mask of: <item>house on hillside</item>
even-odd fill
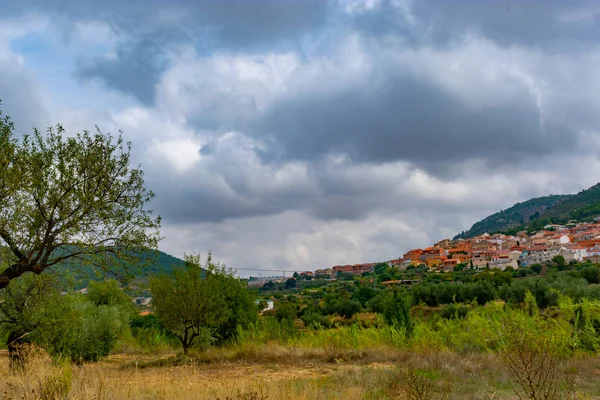
[[[517,261],[513,259],[504,258],[502,259],[491,260],[488,264],[489,268],[492,269],[499,269],[503,271],[507,268],[510,267],[516,270],[520,267],[519,266]]]

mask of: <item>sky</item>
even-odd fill
[[[103,132],[122,132],[133,144],[133,158],[145,171],[146,185],[157,194],[150,207],[163,217],[161,250],[180,257],[185,253],[212,251],[213,257],[247,276],[287,270],[312,270],[338,265],[395,259],[411,248],[424,247],[469,228],[476,220],[535,196],[578,192],[600,181],[600,5],[597,1],[529,0],[221,0],[0,0],[0,97],[3,111],[12,116],[19,134],[61,123],[69,135],[98,125]]]

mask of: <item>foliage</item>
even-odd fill
[[[469,311],[469,307],[459,304],[452,303],[445,305],[442,309],[440,313],[441,317],[447,319],[461,318],[465,318]]]
[[[30,339],[28,336],[35,330],[47,322],[46,308],[52,308],[54,304],[58,302],[58,285],[53,276],[47,274],[37,275],[25,275],[23,279],[12,281],[4,290],[0,291],[0,321],[3,331],[7,332],[8,349],[12,353],[16,346]]]
[[[500,353],[514,383],[514,391],[520,399],[540,399],[549,400],[563,398],[567,384],[563,361],[570,353],[570,326],[561,322],[561,320],[546,320],[534,314],[512,310],[502,320],[502,325],[500,333],[502,344]]]
[[[137,313],[131,298],[125,293],[116,280],[109,279],[109,280],[95,282],[95,281],[90,282],[88,288],[87,299],[91,302],[98,306],[104,305],[109,306],[114,306],[120,308],[128,315],[132,317]]]
[[[294,278],[291,278],[287,279],[284,285],[285,289],[291,289],[296,288],[296,279]]]
[[[352,298],[356,300],[360,303],[362,307],[365,307],[370,300],[374,298],[376,294],[376,290],[369,286],[361,286],[360,288],[353,293]]]
[[[517,203],[512,207],[494,214],[474,224],[468,231],[459,233],[455,238],[465,238],[480,235],[486,232],[490,233],[503,232],[509,234],[514,234],[520,230],[535,231],[542,229],[546,225],[552,223],[565,223],[571,220],[585,221],[600,214],[600,183],[593,186],[574,195],[554,195],[532,199],[522,203]]]
[[[170,349],[179,344],[178,339],[169,332],[160,322],[157,316],[153,314],[149,314],[147,315],[140,315],[135,317],[130,320],[130,327],[132,335],[135,339],[137,345],[147,352],[151,353],[155,353],[163,349]]]
[[[180,340],[185,355],[197,338],[204,333],[203,329],[209,329],[221,340],[231,339],[237,329],[237,325],[250,323],[252,319],[249,313],[256,313],[256,308],[252,299],[242,284],[234,275],[223,266],[217,263],[213,263],[209,252],[204,269],[200,268],[200,255],[185,255],[186,265],[175,270],[172,276],[155,277],[150,280],[150,288],[153,296],[152,305],[162,325]]]
[[[0,321],[3,330],[8,331],[9,350],[15,345],[25,342],[32,342],[38,344],[56,358],[69,358],[76,362],[95,361],[108,355],[118,339],[128,327],[127,323],[132,310],[122,304],[101,304],[92,302],[81,294],[60,294],[55,278],[45,273],[39,276],[27,275],[20,279],[13,281],[1,292],[0,307]]]
[[[51,308],[44,304],[44,310],[46,317],[45,321],[31,334],[31,340],[40,345],[56,358],[69,358],[78,364],[86,361],[96,361],[109,355],[117,340],[128,327],[128,315],[116,306],[103,305],[98,306],[88,301],[80,295],[58,295],[61,297],[55,299]]]
[[[550,196],[542,197],[531,199],[522,203],[518,203],[511,207],[487,217],[480,221],[475,223],[470,229],[465,232],[461,232],[456,238],[467,238],[477,236],[486,233],[491,233],[507,231],[512,228],[520,229],[523,224],[529,221],[532,216],[536,218],[546,210],[550,209],[555,205],[569,198],[569,195],[552,195]]]
[[[410,315],[410,311],[412,304],[412,298],[407,294],[398,290],[393,290],[392,292],[388,292],[383,301],[383,316],[386,323],[395,327],[403,329],[408,338],[412,335],[414,329],[414,325]]]
[[[286,301],[277,304],[275,317],[280,323],[284,323],[292,327],[297,314],[296,308],[290,301]]]
[[[10,281],[28,272],[39,274],[49,267],[66,260],[77,260],[82,264],[91,264],[101,269],[109,269],[112,264],[123,261],[135,262],[129,250],[157,247],[160,218],[154,218],[146,206],[155,194],[145,189],[143,170],[131,167],[131,144],[125,141],[121,134],[116,137],[97,131],[93,134],[85,131],[74,136],[66,136],[63,127],[49,128],[44,135],[38,131],[19,139],[13,138],[13,126],[9,118],[0,119],[0,240],[10,251],[9,265],[0,272],[0,288],[6,287]]]

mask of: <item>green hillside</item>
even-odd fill
[[[556,223],[565,223],[571,220],[576,220],[581,221],[590,220],[600,215],[600,184],[596,184],[590,188],[570,197],[551,208],[541,215],[539,218],[548,219]]]
[[[467,231],[459,233],[455,238],[466,238],[480,235],[487,232],[491,234],[499,232],[508,233],[514,233],[520,230],[538,230],[551,223],[563,224],[572,221],[591,221],[596,217],[600,216],[600,184],[597,184],[574,195],[554,195],[532,199],[515,205],[509,209],[498,212],[476,223]]]
[[[70,259],[53,266],[48,271],[48,273],[54,273],[58,276],[65,278],[65,288],[68,287],[78,289],[88,286],[89,281],[100,280],[111,278],[122,279],[127,278],[131,282],[145,282],[150,275],[170,274],[174,267],[182,266],[184,261],[161,251],[155,250],[143,250],[131,254],[131,259],[136,261],[130,264],[122,264],[115,262],[110,265],[106,265],[106,269],[112,272],[107,272],[102,268],[91,265],[74,259]]]
[[[51,268],[60,275],[68,277],[69,282],[69,286],[77,288],[87,287],[89,282],[95,280],[102,280],[108,278],[114,278],[121,279],[127,277],[134,282],[146,282],[148,277],[154,275],[167,274],[171,273],[174,267],[182,266],[185,261],[158,250],[144,250],[133,254],[137,260],[135,264],[124,265],[116,263],[106,268],[112,272],[107,272],[100,268],[95,268],[89,265],[83,265],[76,262],[78,261],[64,262]]]
[[[551,195],[532,199],[515,205],[505,210],[500,211],[477,222],[468,230],[457,235],[455,238],[466,238],[480,235],[484,233],[492,233],[505,231],[526,225],[558,204],[569,199],[571,195]]]

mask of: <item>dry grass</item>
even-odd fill
[[[387,349],[374,349],[373,353],[357,360],[339,360],[327,363],[327,351],[303,353],[301,349],[265,347],[260,358],[252,360],[249,355],[223,354],[217,358],[218,349],[207,352],[201,360],[186,365],[172,366],[167,361],[156,367],[149,366],[157,359],[148,356],[116,355],[104,361],[79,367],[54,365],[48,357],[40,356],[31,363],[26,371],[13,373],[9,372],[6,354],[0,355],[0,373],[4,378],[0,384],[0,397],[6,399],[101,399],[105,400],[128,399],[192,399],[231,400],[322,399],[397,399],[408,398],[406,388],[411,376],[424,377],[424,385],[430,387],[431,396],[421,399],[514,399],[509,381],[509,375],[498,356],[484,353],[466,355],[449,352],[404,352]],[[600,398],[600,357],[589,357],[575,359],[579,371],[578,396],[582,399]],[[71,380],[68,398],[62,395],[63,381]]]

